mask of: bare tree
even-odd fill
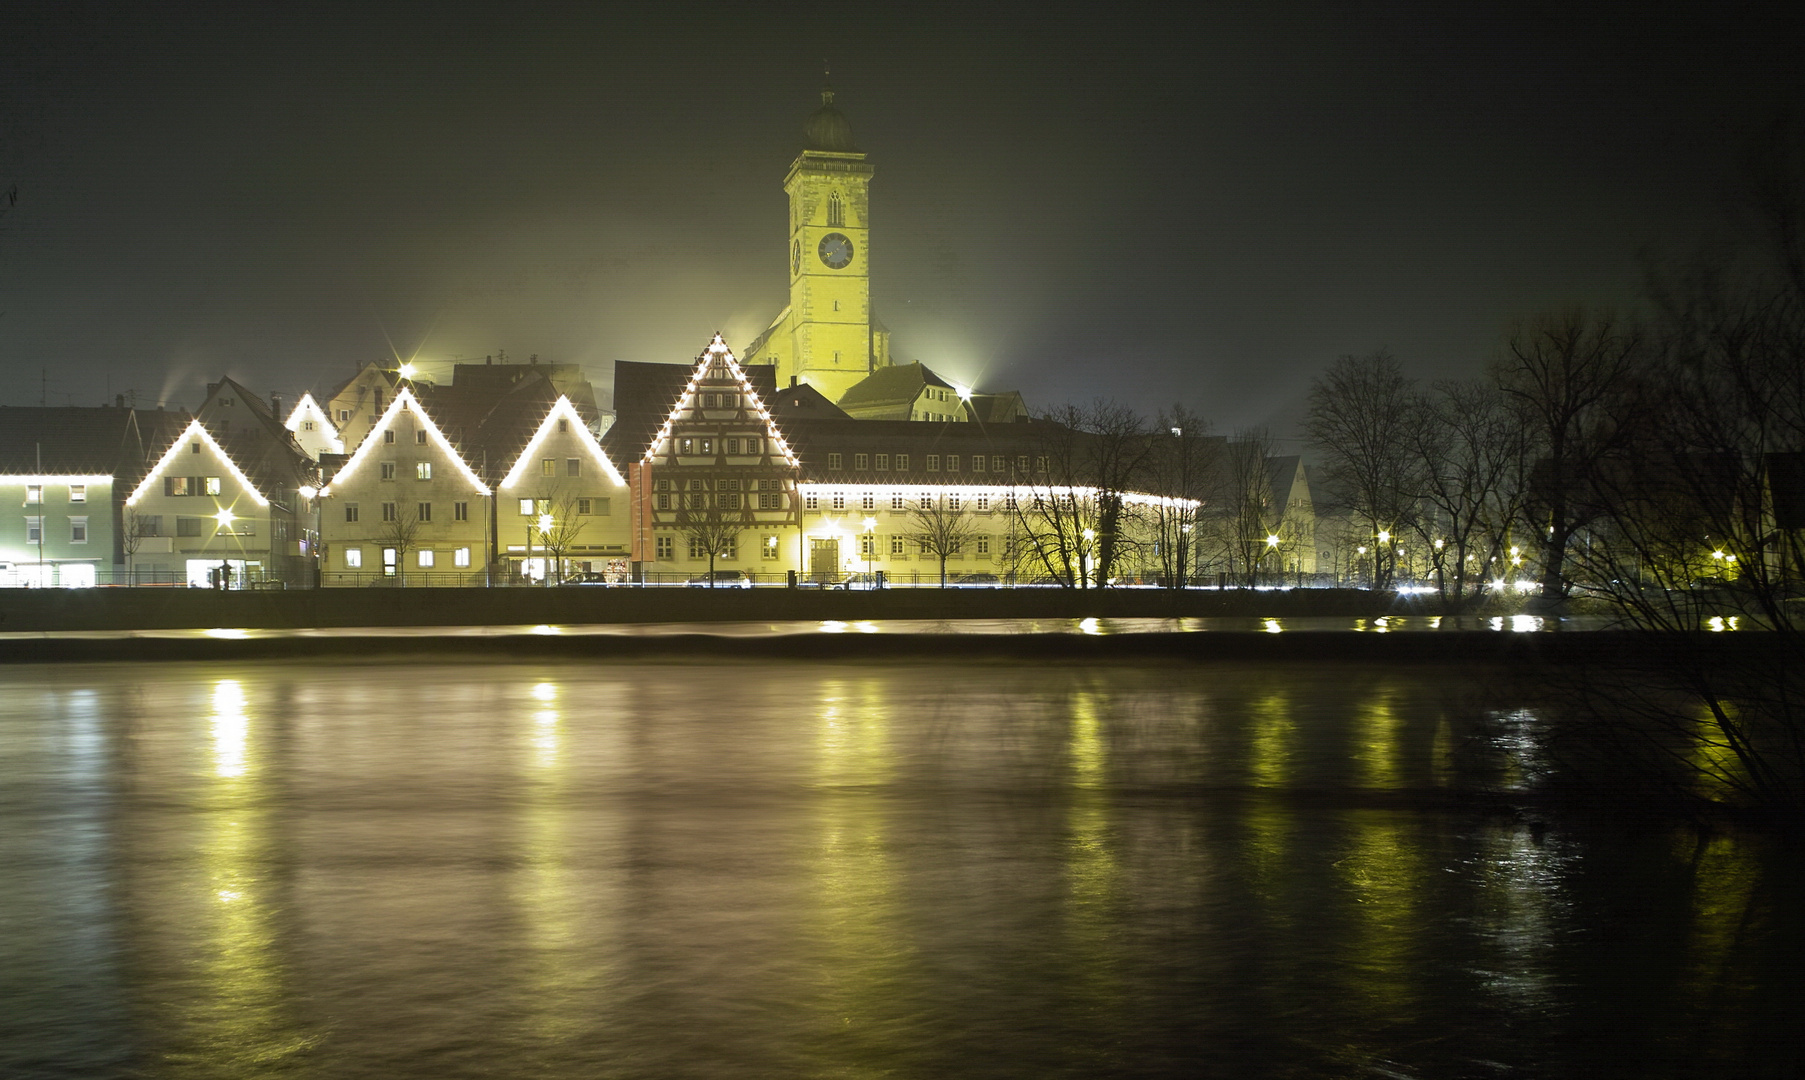
[[[1155,492],[1169,499],[1152,510],[1152,526],[1160,575],[1168,588],[1184,588],[1196,573],[1200,518],[1220,462],[1223,440],[1209,435],[1207,421],[1184,406],[1176,403],[1169,412],[1160,413],[1152,443],[1150,478]]]
[[[909,530],[905,538],[916,543],[922,552],[938,559],[941,588],[947,585],[947,560],[959,555],[978,534],[977,525],[969,510],[965,508],[959,496],[943,494],[938,496],[923,496],[908,511]]]
[[[129,584],[136,585],[135,556],[143,547],[146,540],[161,535],[161,515],[144,515],[135,510],[126,510],[121,533],[121,549],[125,559]]]
[[[419,527],[418,519],[414,514],[400,511],[398,507],[396,515],[392,520],[383,522],[375,532],[374,540],[381,549],[391,549],[395,552],[396,584],[405,585],[405,573],[406,555],[415,548]]]
[[[1137,550],[1134,525],[1138,510],[1123,496],[1152,481],[1155,440],[1144,419],[1125,405],[1098,400],[1087,407],[1062,406],[1037,423],[1035,447],[1048,469],[1032,474],[1032,497],[1017,501],[1013,525],[1034,562],[1038,562],[1051,577],[1070,588],[1107,587],[1120,562]]]
[[[1567,553],[1574,536],[1587,522],[1584,493],[1591,472],[1628,429],[1618,421],[1636,369],[1645,351],[1642,331],[1613,314],[1572,308],[1520,322],[1509,339],[1506,356],[1494,368],[1498,386],[1520,405],[1537,462],[1531,511],[1543,551],[1541,597],[1550,602],[1567,596]]]
[[[579,513],[578,499],[560,485],[553,485],[542,489],[534,504],[544,508],[543,514],[550,517],[550,527],[540,530],[540,542],[553,566],[553,574],[557,582],[562,582],[566,557],[587,527],[589,518]]]
[[[1438,593],[1446,609],[1458,611],[1477,599],[1487,579],[1508,563],[1512,525],[1520,518],[1528,465],[1522,421],[1496,387],[1483,382],[1440,381],[1417,400],[1418,418],[1406,433],[1409,444],[1419,458],[1420,510],[1413,523],[1435,579]]]
[[[1371,546],[1373,588],[1383,590],[1391,587],[1400,532],[1409,525],[1419,484],[1417,474],[1418,459],[1408,446],[1409,427],[1416,415],[1413,383],[1390,354],[1381,349],[1363,357],[1344,356],[1312,384],[1306,428],[1323,461],[1325,478],[1336,499],[1367,528]]]
[[[708,587],[715,587],[716,565],[719,558],[736,556],[738,537],[745,527],[744,511],[736,507],[722,508],[720,494],[701,489],[701,481],[691,480],[691,489],[683,494],[683,503],[677,519],[678,530],[688,544],[693,555],[705,556],[708,561]]]

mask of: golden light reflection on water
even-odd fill
[[[1068,746],[1071,792],[1068,812],[1066,865],[1068,882],[1067,929],[1074,966],[1071,976],[1074,988],[1082,994],[1100,1000],[1114,1000],[1120,990],[1110,973],[1109,952],[1121,875],[1113,834],[1114,822],[1108,795],[1109,751],[1103,704],[1098,694],[1082,688],[1070,696],[1070,736]]]
[[[1686,947],[1686,978],[1696,998],[1734,999],[1745,996],[1750,989],[1741,979],[1745,971],[1740,955],[1752,930],[1750,915],[1758,904],[1757,896],[1763,875],[1759,859],[1746,840],[1719,833],[1715,835],[1682,837],[1676,845],[1675,856],[1691,869],[1691,924]]]
[[[1293,737],[1295,732],[1288,694],[1274,691],[1259,698],[1249,704],[1246,721],[1251,729],[1249,768],[1255,782],[1264,787],[1283,787],[1289,779]]]
[[[543,1050],[567,1043],[586,1030],[593,1018],[582,1004],[590,987],[602,978],[603,973],[585,965],[579,950],[586,937],[581,917],[583,902],[569,859],[573,843],[568,805],[572,774],[561,688],[552,682],[534,683],[525,694],[534,707],[526,706],[522,736],[526,771],[521,825],[524,867],[517,877],[517,902],[524,937],[523,980],[530,988],[531,1007],[524,1021],[531,1044]]]
[[[1364,810],[1349,814],[1350,835],[1347,853],[1337,865],[1353,903],[1354,924],[1348,939],[1350,968],[1358,982],[1350,991],[1393,1014],[1412,1003],[1414,995],[1411,974],[1415,967],[1411,948],[1421,927],[1417,923],[1424,855],[1405,832],[1408,818],[1390,811]]]
[[[276,1067],[311,1044],[286,1015],[287,990],[276,937],[274,884],[265,875],[273,859],[263,774],[252,713],[244,687],[235,679],[219,679],[212,688],[209,725],[214,769],[203,793],[205,817],[197,845],[205,882],[192,940],[197,992],[168,1003],[173,1038],[166,1057],[185,1074],[239,1076]]]
[[[841,790],[818,803],[819,837],[812,860],[819,937],[823,944],[821,1025],[825,1033],[866,1037],[868,1027],[894,1000],[893,987],[911,946],[900,929],[901,901],[897,893],[902,874],[890,849],[891,813],[875,789],[893,778],[892,718],[883,680],[824,679],[817,702],[816,775],[820,786]],[[849,1075],[888,1075],[884,1069],[857,1070]]]
[[[1361,767],[1362,777],[1368,786],[1383,788],[1396,787],[1400,776],[1399,747],[1402,725],[1402,717],[1393,700],[1394,693],[1390,687],[1374,687],[1362,697],[1356,709],[1352,735],[1354,740],[1354,756]]]

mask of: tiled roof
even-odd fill
[[[951,389],[955,388],[924,365],[917,362],[905,365],[894,365],[880,368],[846,391],[840,400],[841,407],[870,406],[913,402],[925,386]]]
[[[624,476],[626,464],[640,460],[681,396],[696,366],[693,362],[681,365],[616,361],[615,366],[614,405],[617,420],[601,440],[604,448]],[[762,401],[769,402],[776,396],[775,371],[773,365],[742,365],[741,369]]]
[[[134,410],[114,407],[0,407],[0,474],[94,474],[127,475],[139,467],[144,455]]]

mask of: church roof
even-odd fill
[[[850,125],[845,116],[833,104],[834,94],[831,89],[823,89],[822,94],[822,106],[809,117],[805,125],[806,149],[839,153],[857,153]]]
[[[913,402],[925,387],[958,389],[924,365],[918,362],[905,365],[892,365],[878,369],[845,392],[840,399],[841,408],[860,406],[865,407]]]

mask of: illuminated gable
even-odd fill
[[[615,486],[625,486],[625,483],[576,409],[566,396],[560,395],[549,413],[512,468],[498,486],[503,489],[511,489],[524,477],[529,462],[534,459],[549,436],[556,431],[556,422],[561,419],[567,422],[568,432],[574,435]]]
[[[322,497],[328,496],[339,482],[350,479],[383,442],[380,435],[391,427],[400,413],[410,411],[414,413],[422,427],[428,434],[430,443],[436,446],[445,454],[478,494],[489,495],[491,491],[444,435],[410,390],[404,387],[396,395],[378,422],[346,464],[321,492]]]
[[[132,506],[167,472],[192,440],[198,440],[205,445],[232,476],[259,506],[269,506],[269,501],[257,488],[198,420],[191,420],[189,424],[165,452],[157,463],[125,501],[125,505]]]
[[[652,462],[671,435],[675,424],[694,415],[697,410],[695,397],[701,384],[713,367],[724,370],[737,387],[749,409],[763,421],[769,445],[776,447],[778,453],[790,467],[799,467],[800,463],[774,422],[766,406],[756,392],[721,335],[717,333],[708,347],[700,356],[683,392],[645,451],[642,461]]]
[[[285,427],[292,433],[299,433],[302,422],[312,419],[318,426],[317,431],[323,433],[330,446],[330,452],[343,453],[343,440],[338,430],[329,419],[323,409],[315,402],[310,393],[305,393],[285,421]]]

